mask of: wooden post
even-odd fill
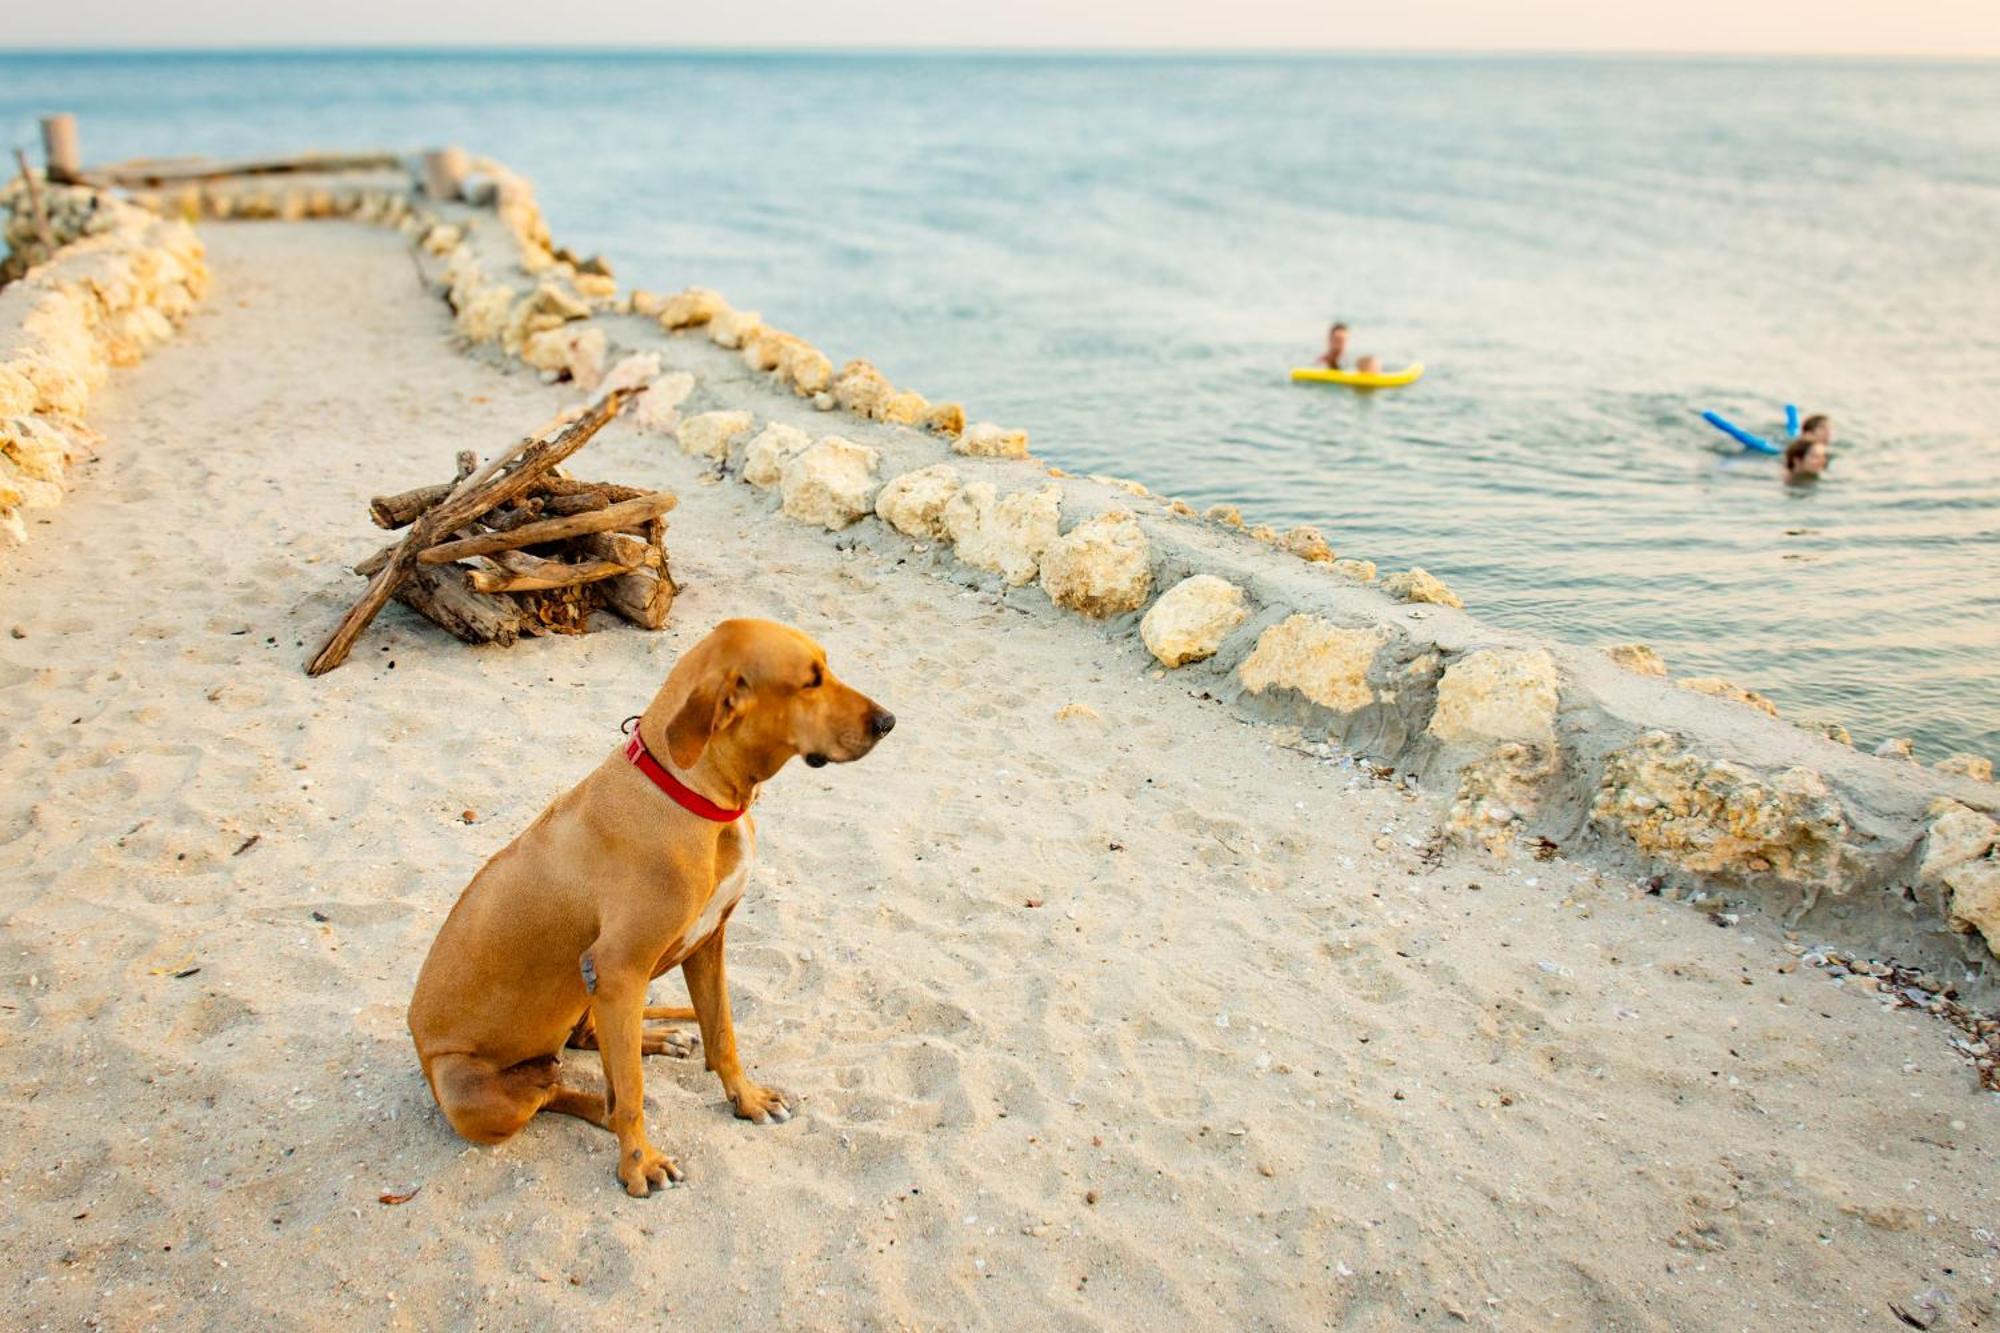
[[[464,180],[469,170],[469,160],[464,150],[455,146],[426,152],[423,156],[425,191],[433,200],[444,201],[456,200],[462,197]]]
[[[72,184],[81,182],[83,170],[75,118],[71,113],[59,113],[41,117],[40,122],[48,178],[51,183]]]

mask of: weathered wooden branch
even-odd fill
[[[418,487],[391,495],[377,496],[370,500],[370,516],[378,527],[391,530],[405,527],[451,494],[458,483],[454,481]]]
[[[582,492],[574,495],[558,495],[548,497],[543,506],[544,511],[549,514],[559,516],[604,510],[612,503],[603,493]]]
[[[616,503],[638,498],[651,493],[643,489],[614,483],[581,481],[564,476],[550,476],[540,489],[550,496],[568,496],[582,494],[602,495],[608,503]]]
[[[43,201],[39,182],[30,166],[25,152],[17,147],[14,152],[20,175],[29,199],[38,238],[45,249],[51,252],[56,248]]]
[[[463,641],[471,644],[496,643],[506,647],[529,631],[517,605],[507,598],[485,595],[471,587],[470,572],[462,567],[416,567],[396,589],[395,598]]]
[[[658,630],[666,623],[677,589],[665,569],[639,571],[606,581],[600,585],[605,606],[629,622],[643,629]]]
[[[586,534],[570,543],[573,549],[592,558],[625,565],[632,569],[649,568],[663,568],[665,564],[664,552],[645,538],[622,532]]]
[[[635,567],[602,560],[572,563],[545,559],[516,552],[504,552],[497,555],[508,558],[501,570],[473,569],[469,574],[471,586],[481,593],[510,593],[547,590],[582,585],[633,573]]]
[[[415,558],[425,564],[437,564],[594,533],[630,528],[663,515],[679,503],[676,496],[667,492],[657,492],[592,512],[530,523],[501,532],[492,532],[431,546]]]
[[[345,660],[357,638],[440,535],[453,532],[500,505],[530,490],[545,471],[581,449],[635,395],[619,390],[552,435],[523,440],[462,481],[445,498],[411,524],[407,534],[355,604],[330,633],[307,664],[308,675],[316,676],[332,670]],[[572,523],[601,518],[613,510],[558,521]],[[501,475],[509,463],[517,466]]]

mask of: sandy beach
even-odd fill
[[[999,597],[873,544],[772,526],[766,497],[620,421],[578,458],[575,471],[678,491],[668,542],[681,595],[662,634],[624,628],[473,650],[392,606],[333,675],[309,680],[300,661],[361,589],[346,567],[380,543],[364,516],[368,496],[429,481],[460,447],[491,455],[580,395],[460,354],[448,309],[418,281],[399,235],[334,223],[204,226],[214,289],[182,333],[96,399],[97,459],[8,562],[0,648],[0,1090],[12,1127],[0,1144],[0,1249],[17,1326],[913,1328],[1898,1328],[1892,1305],[1939,1329],[1985,1328],[2000,1314],[2000,1107],[1946,1042],[1950,1029],[1800,961],[1815,940],[1754,912],[1729,926],[1583,860],[1488,857],[1443,844],[1444,800],[1212,705],[1141,652],[1046,604]],[[822,641],[841,675],[897,712],[897,731],[860,765],[784,771],[759,802],[761,862],[730,939],[737,1030],[752,1075],[792,1092],[802,1113],[783,1127],[737,1123],[700,1060],[648,1059],[648,1118],[690,1179],[649,1201],[619,1191],[607,1134],[550,1116],[495,1150],[454,1138],[423,1085],[402,1019],[416,971],[444,914],[475,869],[603,756],[685,646],[738,614],[790,620]],[[569,1062],[594,1087],[595,1055]]]

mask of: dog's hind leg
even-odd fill
[[[512,1137],[561,1090],[557,1080],[558,1060],[550,1054],[500,1068],[466,1054],[445,1054],[432,1061],[427,1072],[437,1102],[454,1130],[466,1140],[482,1144],[496,1144]]]

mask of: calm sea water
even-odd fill
[[[868,355],[893,379],[1033,433],[1038,452],[1076,470],[1114,470],[1195,502],[1236,501],[1256,520],[1319,523],[1343,553],[1440,573],[1489,619],[1589,643],[1637,637],[1661,649],[1679,674],[1724,674],[1776,697],[1787,714],[1844,720],[1862,742],[1911,734],[1930,758],[1962,748],[2000,756],[2000,67],[1985,65],[1562,60],[394,55],[0,57],[0,129],[27,144],[38,110],[76,110],[90,157],[457,142],[504,158],[534,177],[559,239],[613,257],[624,280],[660,289],[701,282],[844,357]],[[1785,488],[1770,461],[1718,459],[1701,407],[1771,430],[1787,399],[1837,419],[1836,466],[1817,487]],[[1357,349],[1430,365],[1420,386],[1372,397],[1287,383],[1335,316],[1353,324]]]

